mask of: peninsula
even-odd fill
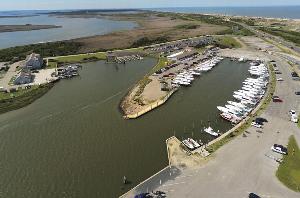
[[[63,26],[49,25],[36,25],[30,24],[26,24],[24,25],[0,25],[0,33],[6,32],[10,32],[25,31],[40,30],[45,29],[60,28]]]

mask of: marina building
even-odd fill
[[[14,80],[14,84],[17,85],[28,84],[33,82],[34,76],[30,73],[32,72],[28,71],[23,70],[23,72],[22,70],[19,76],[16,76],[18,77]]]
[[[24,64],[24,68],[29,69],[41,69],[43,65],[43,59],[40,54],[37,54],[33,53],[27,56]]]

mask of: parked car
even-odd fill
[[[256,122],[252,122],[251,125],[252,126],[256,127],[257,128],[262,128],[262,125],[261,124]]]
[[[135,197],[133,198],[148,198],[153,197],[148,193],[140,193],[142,194],[135,195]]]
[[[295,94],[296,95],[300,95],[300,91],[296,91]]]
[[[294,110],[290,110],[289,113],[290,116],[296,115],[296,111]]]
[[[279,71],[276,71],[275,74],[283,74]]]
[[[298,116],[296,114],[291,116],[291,121],[295,123],[298,123]]]
[[[278,144],[274,144],[271,148],[272,151],[282,154],[287,155],[288,153],[288,152],[287,148],[283,146]]]
[[[260,117],[257,117],[255,120],[255,122],[260,123],[268,122],[268,120],[264,118]]]
[[[273,96],[272,98],[273,102],[282,102],[284,101],[277,96]]]
[[[292,72],[291,75],[293,77],[299,77],[297,73],[296,72]]]
[[[259,196],[254,193],[250,193],[248,197],[251,198],[260,198],[260,196]]]
[[[277,78],[277,81],[285,81],[281,78]]]

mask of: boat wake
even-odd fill
[[[108,97],[105,99],[100,101],[93,104],[86,105],[80,108],[80,111],[82,111],[91,107],[92,107],[104,104],[105,103],[110,101],[121,94],[122,94],[123,91],[121,91],[117,93]]]

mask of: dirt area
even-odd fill
[[[198,154],[192,154],[188,151],[184,149],[184,147],[181,143],[176,137],[172,137],[166,141],[167,147],[168,152],[169,162],[170,165],[182,168],[189,168],[198,167],[206,163],[207,159],[202,157]]]
[[[202,35],[214,34],[218,32],[223,31],[227,29],[227,27],[209,24],[204,23],[197,21],[184,20],[167,16],[161,17],[152,13],[147,13],[143,14],[124,14],[105,16],[105,17],[110,19],[124,21],[132,21],[138,23],[139,27],[132,30],[121,31],[108,34],[77,39],[73,40],[82,44],[80,51],[82,53],[90,51],[94,51],[102,49],[116,49],[127,48],[132,47],[135,41],[145,37],[154,40],[158,38],[162,38],[168,40],[168,41],[181,39],[190,37],[194,37]],[[88,17],[99,18],[103,18],[104,16],[93,15],[89,15]],[[74,17],[86,17],[88,16],[83,16],[71,16]]]
[[[241,37],[238,39],[239,41],[244,47],[243,47],[239,49],[221,49],[219,53],[220,56],[238,59],[242,57],[249,60],[255,60],[258,58],[265,61],[270,61],[266,55],[265,53],[267,52],[272,53],[281,51],[277,47],[273,45],[268,43],[257,37],[249,36],[244,36],[246,37]]]
[[[31,84],[35,85],[46,84],[50,82],[48,81],[55,80],[53,79],[55,78],[50,75],[55,72],[56,69],[55,68],[51,69],[45,69],[39,70],[39,73],[35,73],[34,76],[35,76],[33,84],[32,82]]]
[[[148,84],[146,86],[142,94],[142,99],[143,97],[145,101],[149,103],[154,102],[166,96],[167,94],[167,92],[165,91],[161,91],[161,83],[160,83],[158,78],[154,76],[150,76],[149,79],[153,80]]]
[[[276,52],[282,51],[275,46],[269,43],[268,43],[257,37],[249,36],[244,36],[246,37],[242,37],[239,39],[247,45],[253,47],[251,48],[255,47],[254,48],[263,50],[268,51],[278,51]]]
[[[63,26],[47,25],[35,25],[28,24],[24,25],[0,25],[0,33],[3,32],[8,32],[25,31],[30,31],[34,30],[49,29],[56,28],[60,28]]]

